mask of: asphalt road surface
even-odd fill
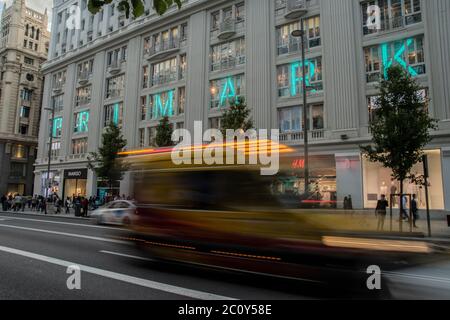
[[[95,225],[89,221],[85,220],[0,213],[0,300],[9,299],[69,299],[84,300],[119,299],[148,300],[188,300],[192,299],[209,300],[233,299],[246,300],[287,300],[348,297],[342,292],[331,292],[326,288],[313,286],[300,281],[284,280],[258,275],[254,275],[176,264],[160,263],[147,258],[132,245],[121,238],[126,234],[119,228]],[[392,298],[405,299],[450,299],[450,262],[440,262],[435,264],[394,273],[388,275],[391,289]],[[81,273],[81,289],[70,290],[66,285],[74,266],[79,266]]]

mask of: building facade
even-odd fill
[[[36,156],[41,109],[42,92],[44,79],[40,71],[41,66],[47,57],[50,38],[47,28],[48,21],[47,12],[39,13],[27,7],[24,0],[14,0],[8,8],[4,7],[2,11],[0,37],[0,174],[0,194],[22,194],[31,195],[33,191],[34,176],[33,175]]]
[[[154,144],[158,119],[168,115],[175,128],[193,129],[194,121],[203,121],[204,129],[220,127],[220,115],[232,98],[245,96],[257,128],[279,128],[281,141],[298,150],[293,158],[291,171],[279,177],[276,187],[279,193],[297,194],[303,191],[303,125],[309,125],[311,157],[311,179],[314,188],[324,202],[341,202],[345,196],[351,195],[354,208],[372,208],[381,194],[391,195],[399,191],[398,183],[390,179],[390,172],[379,165],[367,162],[361,155],[359,146],[370,142],[369,124],[377,91],[377,83],[390,65],[399,64],[415,77],[422,87],[421,93],[428,102],[431,115],[439,120],[439,130],[433,132],[434,140],[427,148],[430,164],[431,208],[450,211],[450,34],[450,3],[446,0],[235,0],[185,0],[182,10],[172,9],[161,18],[151,10],[148,0],[145,16],[138,19],[126,19],[113,2],[93,17],[87,10],[86,1],[56,1],[53,11],[52,37],[49,60],[44,67],[45,76],[44,105],[56,105],[57,116],[52,124],[48,113],[42,114],[39,151],[36,163],[35,193],[45,193],[46,164],[48,148],[52,147],[52,169],[53,187],[61,196],[84,195],[102,195],[104,190],[92,171],[87,170],[87,154],[98,149],[104,127],[112,120],[121,127],[131,149],[148,147]],[[302,66],[299,40],[292,37],[290,32],[300,28],[302,22],[306,31],[306,73],[308,107],[302,107]],[[378,5],[381,10],[381,28],[373,30],[367,26],[367,10],[369,5]],[[66,28],[75,4],[80,4],[80,29]],[[419,195],[420,206],[424,206],[424,191],[418,186],[407,183],[405,191]],[[120,184],[121,193],[130,194],[128,176]],[[308,124],[302,122],[304,108],[309,115]],[[47,145],[50,134],[55,135],[52,146]],[[418,165],[414,172],[421,173],[422,168]]]

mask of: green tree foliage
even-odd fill
[[[235,131],[240,129],[246,131],[252,129],[254,125],[253,121],[250,116],[251,110],[248,108],[244,98],[236,98],[231,101],[230,107],[223,112],[221,120],[221,126],[224,136],[226,135],[226,130],[231,129]]]
[[[173,127],[170,125],[168,117],[165,117],[160,120],[160,122],[156,130],[157,131],[156,138],[156,145],[159,147],[168,147],[173,145],[172,139]]]
[[[118,159],[118,153],[122,151],[127,144],[127,142],[124,138],[120,130],[121,129],[112,122],[106,129],[102,136],[102,145],[97,152],[92,152],[88,158],[88,167],[96,173],[97,177],[108,182],[109,186],[111,190],[115,182],[122,180],[124,173],[128,168],[116,159]]]
[[[145,11],[144,4],[143,0],[123,0],[119,2],[118,9],[123,12],[125,12],[127,18],[130,16],[130,10],[135,18],[143,15]],[[182,0],[153,0],[153,7],[158,14],[161,15],[165,13],[173,4],[176,4],[180,9],[182,4]],[[98,13],[105,5],[109,4],[114,0],[89,0],[88,4],[88,8],[91,13],[94,14]]]
[[[387,73],[387,79],[382,80],[380,86],[380,96],[375,100],[374,118],[370,125],[374,144],[361,147],[362,152],[372,162],[380,162],[384,167],[392,169],[392,177],[400,182],[400,193],[403,194],[403,182],[410,177],[413,166],[420,162],[423,155],[425,146],[431,141],[430,131],[437,129],[437,122],[429,116],[427,104],[420,92],[420,87],[412,77],[399,66],[392,66]],[[402,201],[400,201],[402,210]]]

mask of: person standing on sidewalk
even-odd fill
[[[7,211],[7,201],[8,201],[6,196],[4,195],[2,195],[1,199],[2,211]]]
[[[89,205],[89,203],[88,199],[87,199],[83,197],[82,202],[83,215],[81,216],[86,217],[88,216]]]
[[[414,228],[418,228],[416,224],[416,222],[419,218],[418,209],[417,195],[415,194],[413,194],[413,197],[411,201],[411,212],[413,220]]]
[[[378,201],[376,209],[376,212],[375,212],[378,219],[378,223],[377,228],[378,231],[383,231],[384,229],[384,224],[387,213],[387,209],[389,205],[388,200],[387,202],[386,197],[385,195],[381,195],[381,199],[379,200]]]
[[[70,212],[71,202],[70,197],[67,197],[65,201],[65,214],[70,214]]]

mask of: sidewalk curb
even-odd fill
[[[0,211],[0,214],[2,214],[21,215],[39,217],[52,217],[69,219],[87,221],[91,219],[91,217],[90,216],[86,217],[76,217],[71,215],[59,214],[44,214],[40,213],[22,212],[4,211]]]

